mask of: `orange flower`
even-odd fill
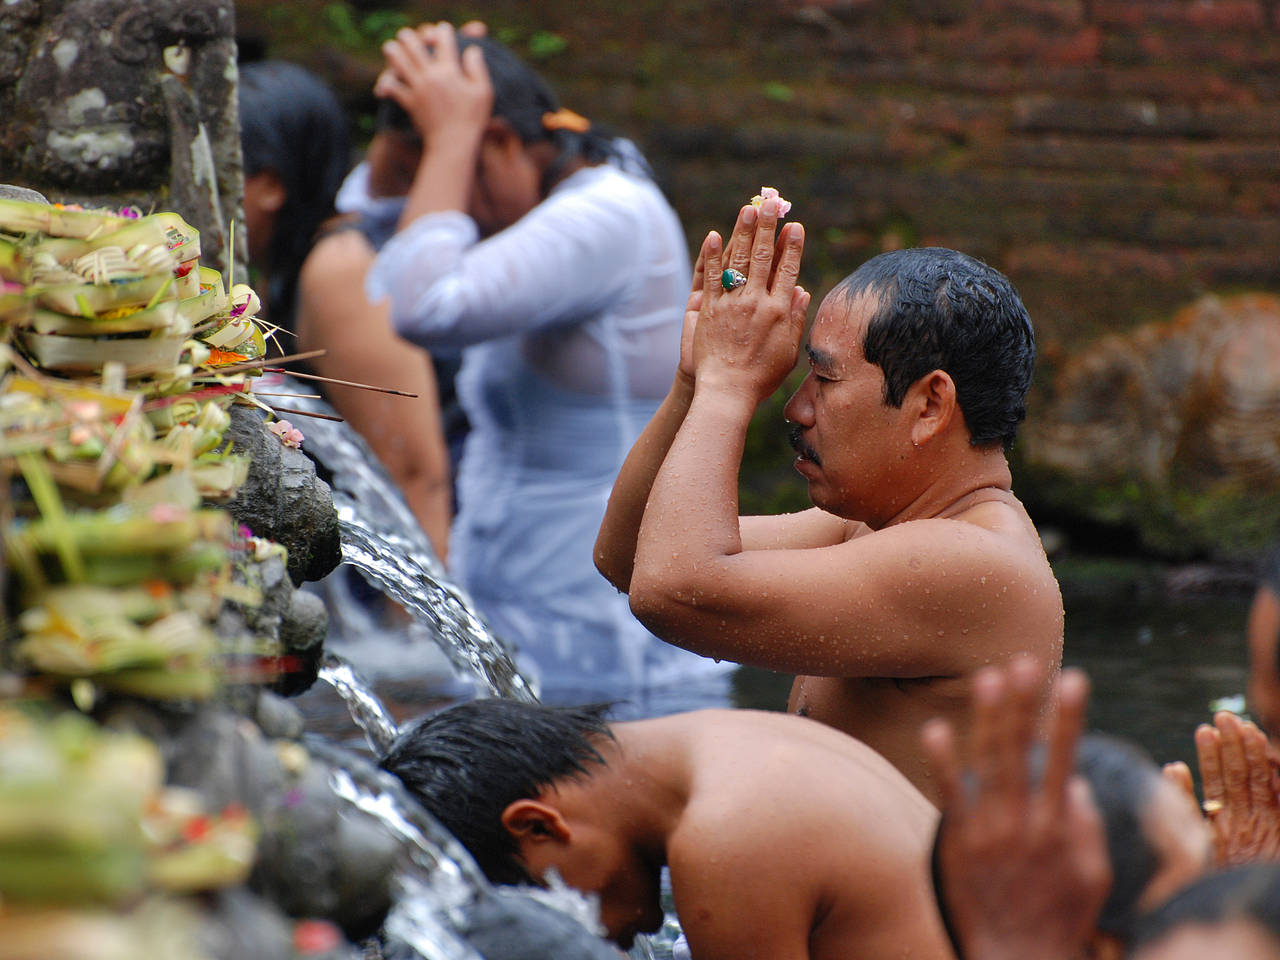
[[[207,363],[212,366],[219,366],[248,360],[249,356],[230,351],[223,350],[216,348],[210,348],[210,352]]]

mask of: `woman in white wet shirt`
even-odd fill
[[[681,325],[691,273],[683,228],[631,142],[602,136],[582,117],[562,108],[547,84],[505,47],[488,37],[458,36],[447,23],[399,32],[384,48],[387,64],[374,92],[403,106],[424,145],[395,233],[377,256],[367,286],[371,300],[389,299],[397,332],[430,350],[464,350],[456,387],[470,424],[457,481],[459,511],[451,536],[450,567],[499,635],[517,647],[519,661],[539,674],[543,699],[554,703],[619,698],[623,710],[644,716],[727,702],[727,668],[663,643],[632,618],[627,601],[594,568],[591,548],[621,462],[667,391],[678,360]]]

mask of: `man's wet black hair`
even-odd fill
[[[1207,874],[1192,883],[1139,920],[1131,947],[1131,954],[1139,947],[1149,945],[1166,937],[1185,925],[1218,925],[1234,920],[1254,921],[1272,937],[1274,950],[1280,955],[1280,866],[1272,862],[1243,866]]]
[[[260,61],[239,65],[239,109],[244,174],[249,177],[270,169],[278,176],[285,191],[285,202],[276,217],[274,233],[269,244],[268,285],[265,298],[270,321],[292,330],[298,273],[322,223],[334,214],[334,199],[350,166],[348,118],[337,98],[319,77],[297,64],[281,61]]]
[[[396,737],[379,764],[399,777],[410,791],[469,851],[492,882],[528,884],[542,880],[530,877],[518,858],[518,846],[501,822],[502,812],[515,800],[535,797],[544,787],[561,778],[590,775],[589,763],[605,763],[595,743],[612,736],[605,718],[609,703],[565,708],[501,699],[485,699],[460,704],[422,718]]]
[[[885,377],[885,403],[900,406],[910,385],[937,368],[946,371],[955,382],[958,401],[974,447],[1000,443],[1008,450],[1026,413],[1026,395],[1030,385],[1035,356],[1034,331],[1022,300],[1007,278],[978,259],[945,248],[925,247],[886,252],[867,261],[836,287],[850,302],[865,292],[879,297],[879,306],[869,324],[863,348],[866,360],[881,367]]]

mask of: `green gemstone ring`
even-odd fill
[[[726,292],[738,289],[747,283],[747,277],[738,270],[730,268],[723,271],[721,278],[722,287]]]

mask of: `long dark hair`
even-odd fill
[[[268,247],[268,288],[265,296],[270,322],[292,329],[298,273],[315,240],[319,226],[334,213],[334,198],[349,168],[351,159],[348,120],[335,95],[318,77],[297,64],[281,61],[260,61],[241,65],[239,73],[239,104],[244,172],[247,177],[271,169],[279,178],[287,194]]]

